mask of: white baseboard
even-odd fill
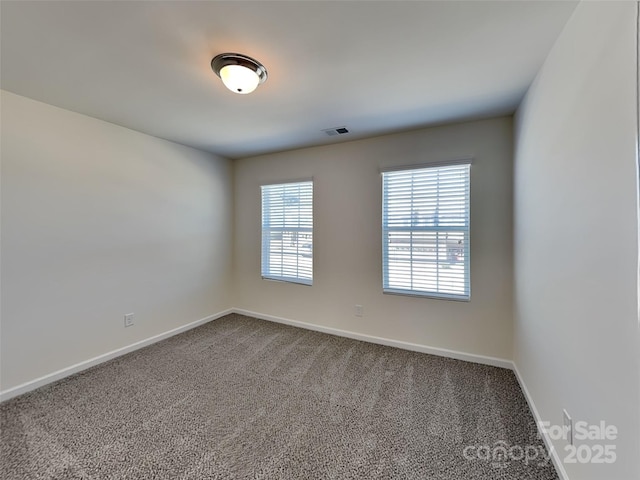
[[[550,453],[553,464],[560,480],[570,480],[562,462],[547,432],[541,428],[542,423],[542,419],[519,371],[515,362],[512,362],[512,367],[527,402],[536,422],[537,429],[539,434],[543,440],[548,452]]]
[[[99,364],[186,331],[231,313],[236,313],[273,322],[289,325],[362,341],[451,358],[509,369],[513,369],[514,365],[510,360],[474,354],[379,337],[284,318],[236,308],[231,308],[226,310],[121,348],[106,353],[0,392],[0,401],[4,401],[79,372]]]
[[[62,369],[22,384],[0,392],[0,402],[5,401],[43,386],[82,371],[99,364],[155,343],[204,324],[233,312],[233,309],[226,310],[206,317],[135,343],[106,353],[90,359]]]
[[[428,346],[374,336],[308,323],[283,318],[259,313],[241,309],[234,308],[232,312],[273,322],[285,324],[302,328],[377,344],[400,348],[402,349],[462,360],[466,361],[509,369],[513,369],[513,364],[511,360],[468,353],[435,347]]]
[[[542,419],[515,363],[510,360],[427,346],[401,341],[372,336],[349,331],[302,322],[275,316],[263,314],[242,309],[234,308],[233,312],[239,314],[325,333],[408,350],[451,358],[499,367],[506,368],[513,371],[517,379],[536,422],[537,429],[550,455],[554,466],[560,480],[570,480],[562,462],[547,432],[541,429]]]
[[[553,464],[561,480],[570,480],[562,462],[547,432],[541,429],[542,420],[515,362],[505,359],[468,353],[368,335],[284,318],[236,308],[231,308],[226,310],[129,345],[98,356],[33,380],[0,392],[0,402],[5,401],[112,359],[118,357],[176,335],[232,313],[239,314],[274,322],[371,343],[389,346],[417,352],[430,354],[513,370],[536,422],[537,427],[547,449],[550,453]]]

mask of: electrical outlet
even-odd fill
[[[129,327],[134,325],[134,313],[124,314],[124,325],[125,327]]]
[[[565,437],[569,445],[573,445],[573,424],[571,416],[568,413],[566,409],[563,409],[563,422]]]
[[[360,317],[364,316],[363,315],[363,306],[361,305],[355,305],[355,316]]]

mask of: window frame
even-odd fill
[[[434,162],[381,169],[382,213],[381,227],[382,231],[382,285],[384,294],[400,295],[454,301],[468,302],[471,298],[471,260],[470,249],[471,227],[471,167],[473,162],[473,158],[463,158],[457,160]],[[389,196],[387,180],[387,174],[404,173],[457,166],[465,166],[467,170],[467,175],[464,181],[465,208],[463,211],[466,221],[464,226],[445,226],[441,227],[435,224],[431,227],[422,225],[418,229],[412,224],[406,227],[389,226]],[[414,252],[413,239],[413,233],[419,232],[446,233],[461,232],[463,237],[463,280],[463,293],[454,293],[443,291],[443,288],[438,286],[434,289],[424,289],[404,288],[393,285],[389,278],[390,270],[389,233],[393,231],[409,233],[410,241],[408,266],[411,278],[410,282],[413,287],[414,263],[413,256]],[[436,260],[436,276],[439,276],[440,266],[446,264],[446,260]],[[442,240],[436,239],[436,251],[443,247],[439,244]],[[413,193],[411,193],[411,201],[413,202]],[[427,274],[423,279],[426,283]],[[446,242],[443,248],[447,249]]]
[[[313,232],[314,228],[313,207],[313,197],[314,183],[313,178],[302,179],[260,184],[261,195],[261,279],[309,286],[313,286],[313,264],[314,260],[313,253]],[[306,207],[310,208],[309,216],[303,223],[310,226],[301,226],[300,216],[297,217],[298,226],[285,225],[285,202],[284,197],[281,204],[274,204],[280,208],[283,216],[282,225],[276,226],[270,223],[270,217],[265,221],[265,191],[282,189],[282,194],[286,195],[286,188],[297,187],[311,188],[309,192],[303,194],[310,200]],[[295,275],[285,275],[283,272],[287,265],[291,268],[293,264],[284,265],[284,239],[286,231],[295,236],[296,250]],[[273,273],[270,260],[274,250],[271,247],[274,233],[280,236],[282,258],[280,268],[281,275]],[[300,234],[311,236],[304,241],[311,245],[309,257],[300,253]],[[308,278],[301,274],[300,257],[311,258],[308,268],[310,273]],[[272,203],[269,214],[275,209]]]

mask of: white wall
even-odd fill
[[[574,419],[596,424],[602,420],[617,426],[621,433],[616,441],[617,461],[611,465],[564,465],[571,479],[590,480],[631,480],[640,478],[640,450],[639,339],[637,285],[638,247],[636,144],[637,135],[636,2],[581,2],[565,28],[518,111],[516,130],[515,190],[515,362],[542,419],[562,426],[562,408],[566,408]],[[556,441],[555,446],[563,459],[565,441]]]
[[[2,277],[0,390],[5,390],[107,352],[194,321],[231,307],[230,288],[232,237],[232,166],[229,161],[186,147],[2,91],[1,174],[1,241]],[[123,313],[135,312],[135,327],[123,328]]]
[[[506,117],[495,119],[419,130],[369,139],[243,159],[235,162],[235,305],[242,309],[346,331],[428,346],[511,360],[512,349],[512,120]],[[471,177],[471,301],[467,303],[383,294],[381,272],[381,167],[412,164],[474,156]],[[310,177],[314,177],[314,281],[312,287],[264,280],[260,273],[261,209],[260,187],[262,183]],[[364,317],[356,318],[354,308],[357,303],[364,306]]]

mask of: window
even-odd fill
[[[313,275],[313,181],[300,182],[270,185],[262,185],[262,255],[261,268],[262,278],[312,285]]]
[[[469,222],[470,160],[448,164],[383,172],[383,292],[425,296],[458,300],[468,300],[470,296],[469,249]]]

